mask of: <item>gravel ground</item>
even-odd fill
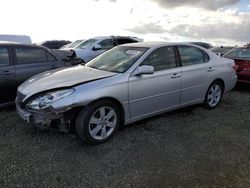
[[[250,181],[250,86],[242,85],[237,87],[233,91],[226,94],[221,104],[218,108],[209,111],[200,106],[191,107],[165,114],[133,124],[120,131],[112,140],[102,145],[94,146],[82,145],[74,134],[64,134],[53,131],[46,131],[36,134],[35,130],[28,126],[17,116],[14,107],[0,110],[0,187],[128,187],[235,187],[249,187]]]

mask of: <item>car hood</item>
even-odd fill
[[[95,69],[79,65],[80,66],[76,66],[68,68],[63,68],[45,72],[37,75],[31,78],[26,81],[21,85],[18,87],[18,91],[20,92],[28,98],[28,97],[40,92],[53,89],[73,86],[79,84],[88,82],[117,75],[117,73],[109,72]]]

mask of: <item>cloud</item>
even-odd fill
[[[240,2],[240,0],[150,0],[154,2],[155,2],[160,6],[166,8],[171,8],[184,6],[195,7],[197,7],[212,10],[217,10],[217,9],[236,4]]]
[[[117,2],[117,0],[108,0],[111,2]],[[93,0],[97,2],[101,0]]]
[[[126,29],[127,30],[137,34],[160,34],[168,32],[167,30],[162,27],[163,26],[156,24],[158,23],[145,23],[139,26],[136,26],[132,28]]]
[[[178,25],[170,30],[171,33],[179,36],[191,38],[199,40],[208,40],[212,39],[221,40],[221,39],[245,43],[250,42],[249,34],[250,26],[250,22],[241,22],[239,23],[225,23],[215,24],[209,23],[211,24],[194,25],[190,25],[186,24]]]

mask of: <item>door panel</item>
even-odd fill
[[[15,100],[16,92],[16,87],[15,72],[14,67],[12,63],[11,53],[10,49],[6,47],[0,47],[0,104],[11,102],[12,102]]]
[[[157,112],[164,110],[170,109],[179,106],[180,100],[180,89],[181,77],[176,77],[173,75],[180,75],[181,73],[180,67],[168,70],[158,71],[151,75],[131,76],[129,80],[129,100],[130,106],[131,118],[134,119]]]
[[[154,74],[149,75],[131,76],[129,80],[129,98],[131,117],[133,119],[159,112],[165,110],[177,107],[180,103],[181,68],[177,67],[176,54],[174,48],[170,46],[171,47],[161,47],[155,50],[144,60],[140,66],[146,65],[149,66],[153,66],[155,71]]]
[[[189,65],[191,66],[182,67],[182,81],[181,88],[182,86],[181,95],[181,104],[184,105],[189,103],[196,102],[200,100],[203,100],[204,97],[207,89],[208,88],[207,84],[209,81],[209,76],[207,71],[208,67],[208,64],[201,64],[199,65]]]
[[[203,101],[206,94],[206,92],[211,81],[215,73],[215,67],[210,60],[209,56],[203,51],[202,50],[195,47],[189,46],[178,46],[178,50],[180,55],[181,63],[182,61],[182,66],[181,70],[182,74],[181,89],[182,87],[181,94],[181,105],[185,105],[195,103],[201,102]]]

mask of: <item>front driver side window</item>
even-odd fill
[[[148,65],[153,66],[155,71],[163,70],[166,69],[175,68],[176,66],[176,61],[174,49],[173,47],[161,47],[152,52],[144,61],[141,65]]]
[[[106,50],[110,49],[114,46],[113,41],[112,39],[106,39],[108,40],[104,40],[98,44],[100,45],[102,50]]]

